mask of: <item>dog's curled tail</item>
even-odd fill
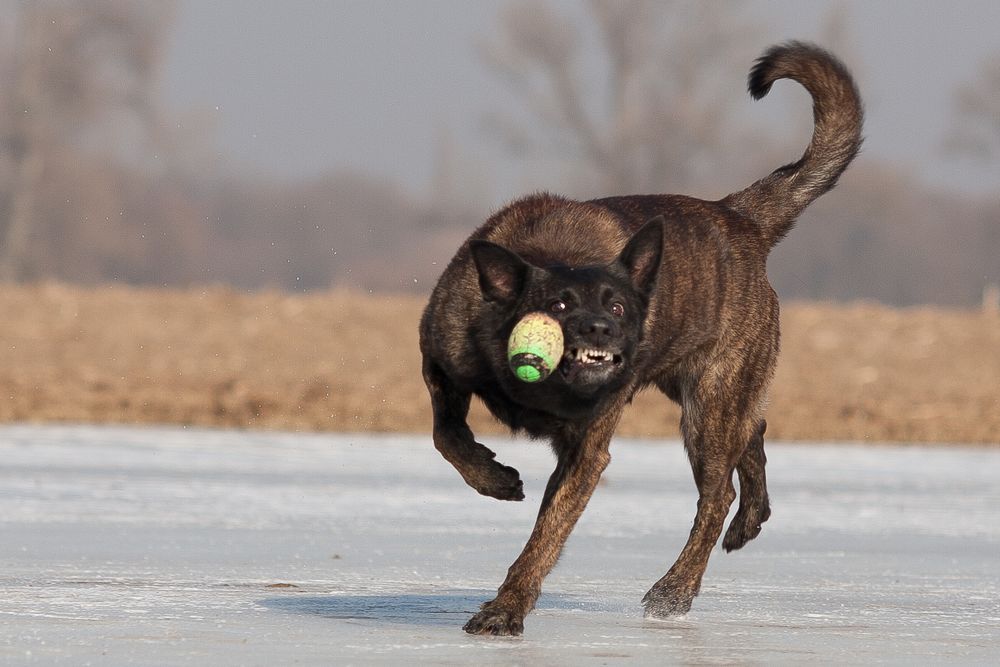
[[[772,246],[784,237],[792,227],[796,218],[812,201],[832,188],[860,149],[862,141],[863,109],[860,95],[848,70],[836,57],[815,45],[799,42],[789,42],[771,48],[757,60],[748,77],[748,88],[753,98],[758,100],[767,94],[775,81],[784,78],[792,79],[804,86],[813,98],[814,129],[811,141],[802,157],[796,162],[782,167],[743,190],[726,196],[722,203],[757,222],[769,237]]]

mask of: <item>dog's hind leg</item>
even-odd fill
[[[766,461],[763,438],[767,423],[761,419],[737,465],[737,471],[740,483],[740,498],[739,509],[730,524],[723,541],[723,548],[728,552],[739,549],[759,534],[763,524],[770,517],[770,509],[765,470]]]
[[[689,611],[694,597],[698,594],[703,576],[712,550],[720,536],[730,507],[736,496],[732,476],[754,432],[759,419],[754,413],[759,405],[750,386],[743,385],[748,392],[734,396],[725,394],[724,388],[733,384],[733,378],[721,379],[716,375],[712,381],[704,380],[685,390],[683,399],[682,431],[699,495],[696,516],[687,543],[671,568],[645,595],[643,602],[647,616],[662,617],[681,615]]]
[[[523,485],[517,470],[496,461],[494,452],[474,439],[474,435],[466,422],[472,394],[460,390],[433,361],[425,356],[423,375],[430,394],[433,412],[433,438],[436,449],[456,468],[468,485],[481,494],[503,500],[524,500]]]
[[[595,423],[575,427],[555,437],[553,443],[558,459],[557,465],[549,480],[532,533],[521,554],[510,567],[495,599],[483,604],[482,609],[467,622],[464,628],[468,633],[495,635],[518,635],[522,634],[524,617],[533,608],[541,589],[542,581],[555,564],[567,539],[595,489],[602,473],[610,461],[609,442],[622,410],[622,405],[601,415]]]

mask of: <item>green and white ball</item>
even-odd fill
[[[519,380],[529,383],[542,382],[556,369],[563,355],[564,343],[562,328],[554,318],[542,312],[533,312],[524,316],[514,327],[508,341],[508,360],[511,369]]]

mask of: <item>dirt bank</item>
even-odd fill
[[[110,287],[91,289],[54,285],[28,287],[0,286],[0,392],[0,422],[160,423],[301,430],[429,432],[429,406],[420,375],[416,325],[424,300],[412,297],[371,296],[342,292],[290,295],[278,293],[245,294],[222,288],[175,291]],[[981,313],[928,308],[898,310],[870,304],[835,305],[791,303],[783,309],[783,350],[768,411],[769,437],[779,439],[1000,443],[1000,316]],[[639,396],[625,417],[619,433],[638,436],[671,436],[677,433],[678,410],[654,391]],[[473,417],[474,428],[496,430],[491,420],[477,404]]]

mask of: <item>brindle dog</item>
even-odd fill
[[[815,125],[811,143],[799,160],[716,202],[677,195],[620,196],[581,202],[546,194],[531,195],[498,211],[472,234],[440,277],[420,326],[423,373],[433,406],[433,438],[436,447],[478,493],[504,500],[524,499],[518,471],[495,460],[495,453],[475,440],[466,420],[472,394],[477,395],[498,419],[516,431],[550,439],[557,458],[532,534],[494,598],[466,623],[467,633],[518,636],[547,576],[609,461],[609,442],[624,409],[637,391],[652,385],[682,406],[681,430],[699,494],[693,529],[676,562],[642,599],[648,616],[679,615],[689,610],[736,493],[732,474],[739,475],[740,503],[722,544],[730,552],[757,536],[770,514],[763,444],[766,391],[773,374],[779,346],[778,301],[765,275],[768,252],[788,232],[803,208],[832,187],[860,149],[863,114],[859,93],[847,69],[834,56],[812,45],[794,42],[769,48],[749,74],[749,92],[758,100],[778,78],[797,80],[812,95]],[[562,324],[566,352],[556,372],[540,383],[521,383],[508,368],[504,351],[512,327],[526,312],[547,311]]]

